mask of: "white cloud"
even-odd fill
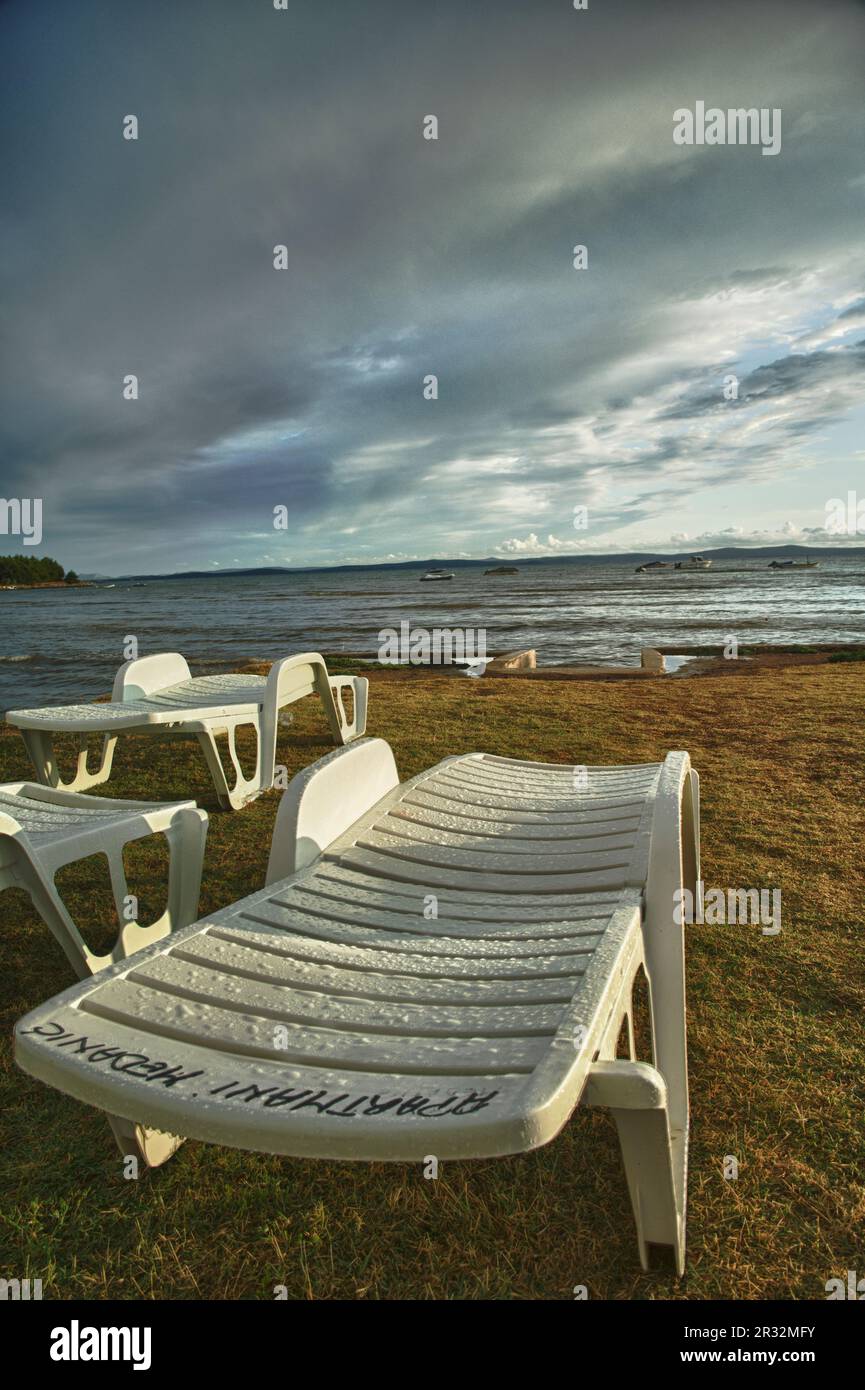
[[[523,538],[512,538],[501,543],[495,547],[497,552],[508,554],[540,555],[553,554],[559,552],[571,553],[581,548],[576,541],[566,540],[561,540],[551,534],[547,536],[546,541],[541,541],[534,532]]]

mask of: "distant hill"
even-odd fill
[[[654,560],[675,561],[696,552],[691,549],[682,551],[639,551],[588,555],[583,554],[524,557],[519,555],[495,556],[473,559],[454,559],[442,556],[419,560],[373,564],[358,564],[327,566],[285,567],[277,566],[188,571],[158,574],[139,574],[115,576],[124,580],[147,581],[186,579],[249,577],[288,574],[338,573],[372,570],[418,570],[437,567],[453,569],[473,568],[506,563],[520,568],[568,564],[644,564]],[[699,550],[700,555],[713,560],[762,560],[785,558],[834,558],[865,559],[865,547],[814,547],[798,545],[757,547],[729,547]],[[92,578],[109,579],[100,575]]]

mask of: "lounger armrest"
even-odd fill
[[[334,742],[341,746],[359,737],[365,730],[368,699],[368,682],[365,678],[340,675],[330,677],[323,657],[317,653],[304,653],[282,659],[273,665],[268,675],[262,713],[261,736],[261,752],[262,786],[272,786],[275,773],[279,712],[286,704],[316,692],[321,700]],[[350,721],[347,716],[341,692],[350,685],[353,692],[354,710]]]
[[[684,930],[675,913],[682,889],[699,893],[699,779],[691,768],[688,753],[681,751],[668,753],[662,768],[652,805],[651,843],[646,884],[644,930],[646,972],[649,978],[656,1066],[669,1087],[671,1127],[686,1133],[688,1124],[687,1054],[685,1026],[685,969]]]
[[[383,739],[362,739],[336,750],[296,775],[282,797],[275,824],[266,878],[266,886],[287,877],[310,865],[323,851],[390,792],[400,785],[391,747]]]

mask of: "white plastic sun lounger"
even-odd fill
[[[116,741],[119,733],[196,736],[203,751],[222,807],[238,809],[274,784],[279,709],[315,691],[321,698],[334,742],[344,744],[365,732],[368,691],[367,678],[329,675],[323,658],[315,652],[288,657],[273,664],[267,677],[227,673],[191,679],[188,663],[179,653],[162,653],[130,661],[118,669],[110,702],[9,711],[7,721],[19,729],[41,783],[78,792],[105,782],[110,775]],[[76,774],[70,782],[63,784],[54,749],[55,734],[79,734],[79,752]],[[256,769],[249,779],[243,773],[236,750],[235,733],[241,725],[252,725],[257,734]],[[88,735],[104,734],[100,765],[88,772]],[[218,735],[225,732],[235,780],[229,786],[216,741]],[[352,717],[346,713],[344,694],[350,688],[354,697]]]
[[[159,804],[92,797],[24,782],[0,785],[0,891],[13,886],[24,889],[82,980],[193,921],[197,914],[208,817],[191,802]],[[89,949],[54,884],[59,868],[98,853],[106,854],[119,925],[117,938],[111,951],[98,955]],[[130,896],[123,861],[123,848],[134,840],[163,833],[170,852],[166,905],[158,920],[143,926],[129,910],[136,905]],[[124,1119],[110,1118],[121,1152],[136,1154],[149,1163],[165,1161],[181,1142],[172,1136],[159,1135]]]
[[[208,816],[191,802],[157,803],[117,800],[87,796],[24,782],[0,785],[0,891],[13,886],[25,889],[80,978],[85,978],[194,920],[197,913]],[[58,869],[98,853],[106,854],[120,930],[112,951],[98,956],[88,948],[60,897],[54,882]],[[145,927],[127,913],[130,900],[122,853],[128,843],[158,833],[164,834],[170,851],[168,891],[165,910],[158,920]]]
[[[644,1267],[650,1243],[670,1246],[683,1270],[688,1120],[683,932],[674,922],[674,892],[699,878],[698,782],[686,753],[670,753],[662,765],[589,769],[586,787],[572,769],[475,754],[451,758],[400,786],[389,745],[371,738],[329,755],[294,778],[279,807],[266,888],[33,1010],[16,1028],[16,1058],[25,1071],[85,1102],[202,1140],[283,1155],[362,1160],[462,1159],[524,1152],[552,1140],[579,1103],[609,1107],[617,1124]],[[634,1060],[631,989],[641,963],[649,979],[654,1060]],[[615,1056],[622,1023],[627,1025],[630,1059]]]

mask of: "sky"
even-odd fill
[[[274,8],[273,0],[8,0],[0,5],[0,118],[4,195],[0,217],[0,481],[3,498],[42,498],[42,544],[0,534],[0,550],[50,556],[82,573],[118,574],[265,565],[309,566],[435,557],[503,557],[796,542],[865,544],[864,534],[826,534],[827,503],[865,492],[865,6],[852,0],[709,2],[594,0],[578,12],[568,0],[332,0]],[[705,107],[780,110],[781,150],[765,156],[759,144],[676,144],[674,112]],[[123,138],[127,116],[137,117],[138,139]]]

